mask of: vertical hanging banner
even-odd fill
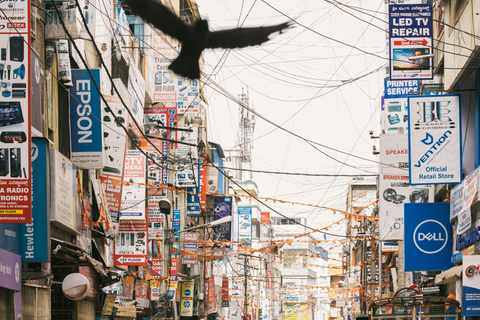
[[[480,275],[477,268],[480,263],[480,255],[464,255],[462,263],[463,267],[463,278],[462,276],[463,287],[462,312],[464,316],[476,316],[480,315]]]
[[[419,79],[424,80],[433,78],[433,50],[432,52],[433,27],[432,4],[415,4],[405,5],[391,4],[389,7],[389,42],[390,64],[390,80],[403,79]]]
[[[0,177],[3,183],[0,189],[0,223],[30,223],[32,219],[31,196],[31,179],[30,175],[31,161],[31,80],[30,63],[31,59],[30,40],[30,19],[31,1],[2,1],[0,5],[1,18],[0,23],[0,70],[2,81],[2,97],[0,101]]]
[[[409,153],[410,185],[437,184],[452,184],[462,182],[462,156],[460,100],[460,95],[431,95],[429,96],[423,96],[409,97],[409,145]]]
[[[71,97],[70,102],[70,123],[71,145],[71,153],[72,161],[78,166],[83,169],[101,169],[104,165],[104,153],[102,121],[98,121],[102,118],[102,102],[99,93],[94,85],[94,81],[100,85],[100,69],[90,70],[94,78],[93,80],[86,69],[74,69],[72,72],[72,80],[73,86],[70,90]]]
[[[229,294],[229,280],[227,276],[223,276],[222,279],[222,285],[221,298],[222,302],[221,306],[224,307],[229,307],[229,303],[230,299]]]
[[[385,93],[382,105],[381,114],[381,128],[383,133],[388,134],[402,134],[408,132],[408,95],[412,92],[416,92],[420,91],[420,80],[389,80],[385,79]]]
[[[252,207],[238,207],[238,215],[239,219],[238,226],[238,241],[240,246],[251,246],[252,238]]]
[[[128,150],[126,154],[124,173],[124,179],[132,183],[132,185],[123,187],[120,219],[141,219],[145,220],[146,218],[145,212],[146,212],[145,200],[146,194],[145,190],[146,168],[146,158],[140,151],[134,150]]]
[[[110,107],[115,116],[109,113],[104,116],[103,120],[110,124],[104,127],[104,138],[106,161],[103,171],[103,175],[108,178],[123,181],[124,167],[127,144],[127,137],[121,126],[129,123],[129,115],[118,97],[103,95]],[[105,189],[105,194],[107,198],[114,229],[116,229],[119,220],[123,187],[122,183],[114,183],[108,181],[103,186]],[[128,107],[131,99],[123,98]],[[115,233],[119,230],[114,230]]]
[[[207,308],[206,312],[207,314],[212,313],[217,311],[216,298],[216,293],[215,286],[214,277],[212,277],[207,280]]]
[[[232,215],[232,197],[218,196],[214,196],[214,220],[218,220],[225,217]],[[218,226],[212,227],[212,240],[217,241],[231,241],[231,222],[223,223]]]
[[[193,233],[186,232],[184,233],[183,234],[183,249],[187,251],[188,249],[189,253],[188,254],[183,256],[182,259],[182,264],[196,264],[197,262],[197,256],[196,252],[198,247],[198,239],[199,241],[198,233]]]
[[[187,199],[187,216],[199,216],[200,214],[200,210],[199,197],[197,192],[196,194],[196,189],[192,187],[187,187],[187,191],[186,195]]]
[[[180,315],[183,317],[192,317],[193,315],[193,303],[194,285],[194,281],[193,279],[191,280],[184,280],[182,283],[181,305]]]

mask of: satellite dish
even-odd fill
[[[71,300],[80,300],[86,297],[90,288],[90,283],[88,279],[84,275],[77,273],[72,273],[67,276],[63,281],[62,286],[62,290],[66,297]]]

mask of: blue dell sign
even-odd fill
[[[449,203],[410,203],[405,205],[404,209],[405,213],[405,232],[404,236],[405,250],[405,271],[440,271],[448,269],[453,266],[450,259],[452,252],[452,229],[449,223],[450,208]]]

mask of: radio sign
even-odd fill
[[[100,69],[91,70],[93,79],[90,76],[87,70],[72,70],[72,78],[73,86],[70,90],[72,96],[70,100],[70,113],[71,143],[72,161],[80,167],[84,169],[93,169],[104,168],[103,154],[102,111],[102,104],[100,95],[96,89],[95,83],[100,84]]]

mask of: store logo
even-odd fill
[[[465,275],[469,277],[475,276],[474,275],[479,273],[480,265],[469,265],[465,270]]]
[[[433,254],[437,253],[443,249],[446,245],[448,240],[448,236],[447,229],[438,221],[432,219],[421,222],[415,229],[413,235],[415,245],[417,249],[427,254]]]

